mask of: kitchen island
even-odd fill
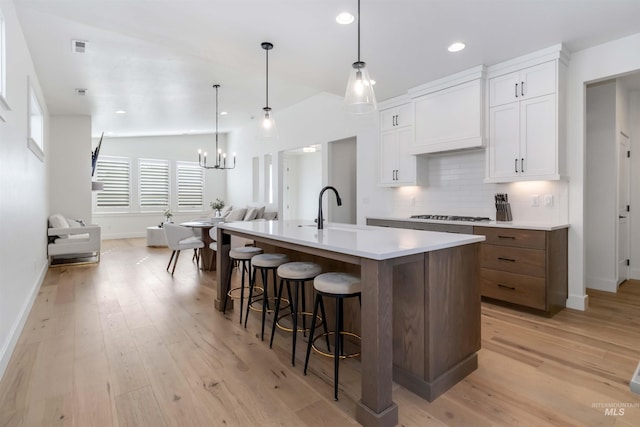
[[[356,407],[356,420],[364,426],[394,426],[398,420],[398,408],[392,399],[392,380],[429,400],[434,399],[478,367],[476,353],[480,347],[480,313],[479,246],[485,236],[468,235],[338,224],[329,224],[319,231],[313,223],[296,221],[252,222],[225,223],[218,226],[217,287],[216,309],[221,310],[225,292],[228,286],[226,272],[228,268],[231,235],[252,239],[266,251],[286,252],[292,261],[309,260],[320,263],[326,271],[355,271],[362,279],[362,302],[359,326],[361,338],[361,398]]]

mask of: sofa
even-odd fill
[[[99,262],[100,258],[101,238],[101,230],[99,225],[85,225],[83,221],[66,218],[61,214],[52,214],[48,220],[48,229],[47,233],[49,242],[47,248],[50,265],[56,265],[58,260],[71,260],[75,263],[95,262]]]
[[[221,210],[221,217],[223,217],[225,222],[252,221],[258,221],[277,220],[277,211],[266,210],[266,206],[248,206],[245,208],[235,208],[232,206],[228,206]],[[231,247],[233,248],[245,246],[250,246],[254,244],[253,240],[232,236],[231,243]],[[215,240],[217,235],[217,231],[215,227],[210,230],[210,235],[213,240]]]

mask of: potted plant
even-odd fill
[[[163,214],[165,217],[165,223],[171,223],[172,221],[171,219],[173,215],[172,210],[168,208],[164,210]]]
[[[218,198],[217,197],[215,201],[210,203],[211,208],[214,209],[216,218],[221,216],[221,210],[225,205],[224,201]]]

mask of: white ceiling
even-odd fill
[[[356,60],[356,24],[341,26],[334,19],[340,11],[356,12],[357,0],[13,0],[35,65],[51,114],[91,114],[94,137],[104,131],[114,135],[169,134],[213,131],[215,122],[214,83],[220,83],[220,111],[230,112],[219,121],[220,132],[228,131],[258,115],[265,104],[265,55],[260,42],[269,41],[276,47],[269,53],[270,71],[269,103],[275,112],[322,91],[343,96],[351,64]],[[378,101],[405,93],[408,88],[481,64],[490,65],[562,42],[573,52],[640,31],[640,0],[361,0],[362,59],[368,63]],[[85,55],[71,53],[72,38],[90,42]],[[466,50],[453,55],[445,48],[455,40],[467,43]],[[88,88],[87,97],[76,96],[75,88]],[[128,111],[124,116],[113,113],[120,109]]]

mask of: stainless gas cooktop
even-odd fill
[[[487,217],[479,217],[463,216],[441,215],[431,215],[428,214],[424,215],[413,215],[409,218],[416,219],[425,219],[436,220],[453,221],[457,221],[478,222],[491,221],[491,219]]]

